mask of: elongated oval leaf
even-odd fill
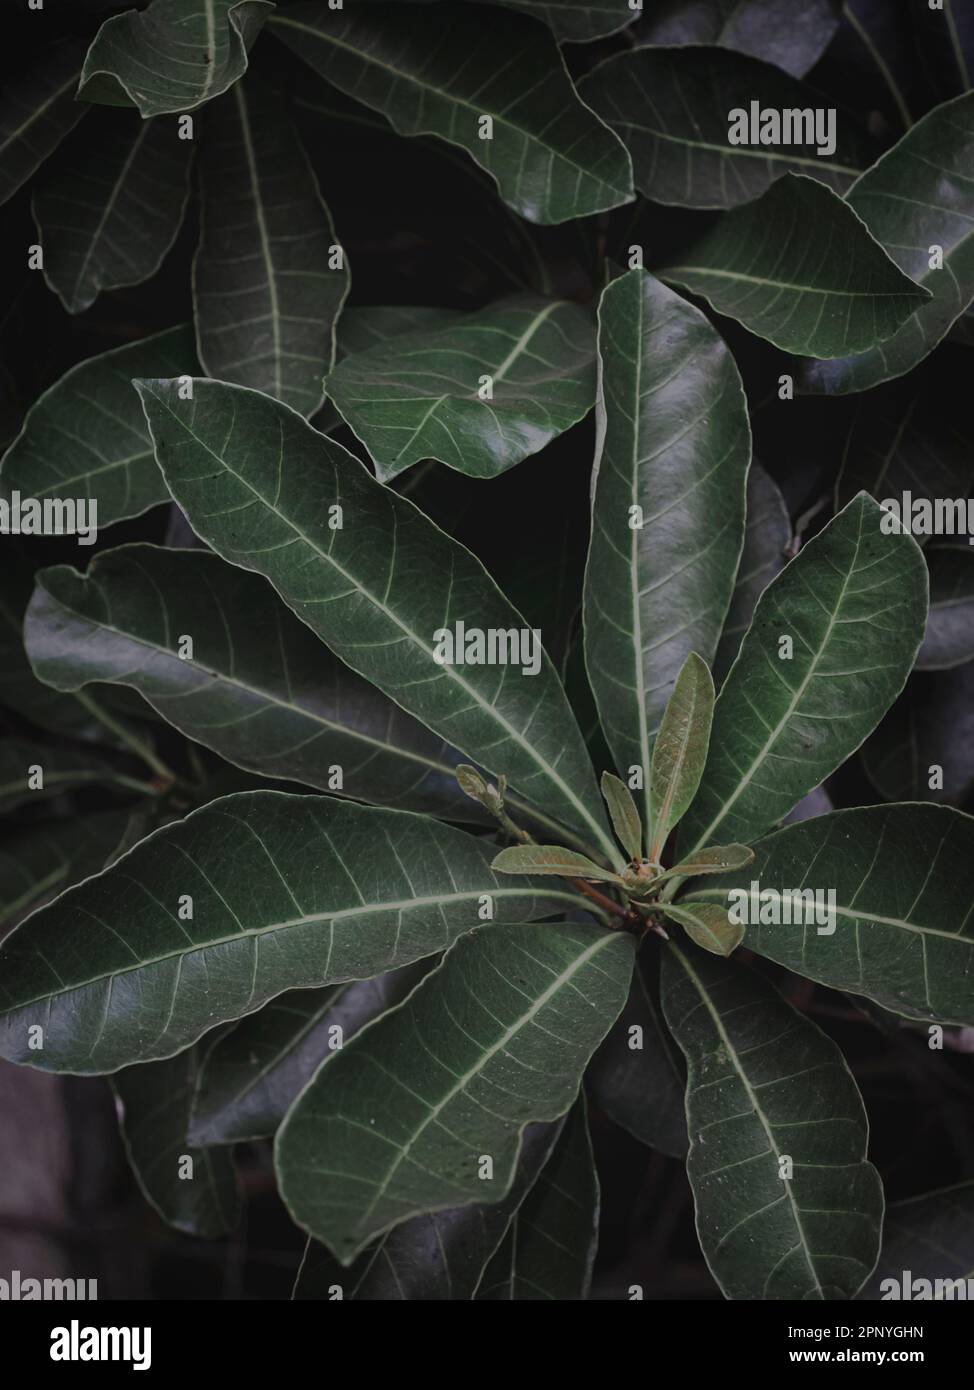
[[[421,961],[379,977],[321,989],[288,991],[241,1021],[207,1051],[199,1069],[188,1133],[196,1144],[223,1144],[271,1136],[319,1065],[363,1027],[402,999],[425,973],[426,961]]]
[[[611,772],[603,771],[600,783],[615,833],[630,859],[639,860],[643,853],[643,830],[638,810],[628,786]]]
[[[752,461],[748,474],[745,536],[734,589],[713,663],[713,673],[718,689],[736,657],[742,639],[751,621],[756,603],[762,592],[783,566],[786,546],[791,538],[790,518],[782,495],[776,483],[756,461]]]
[[[600,1196],[583,1092],[567,1116],[551,1153],[531,1189],[513,1214],[504,1239],[485,1269],[476,1294],[477,1300],[504,1301],[579,1301],[587,1299],[597,1243]]]
[[[576,95],[553,37],[524,17],[502,11],[491,13],[489,26],[484,25],[482,13],[462,6],[439,7],[434,33],[426,23],[432,13],[422,6],[370,4],[336,12],[325,3],[298,3],[276,13],[269,24],[273,32],[338,89],[385,115],[400,135],[434,134],[461,147],[494,178],[503,200],[531,222],[557,223],[614,207],[633,200],[631,164],[623,145]]]
[[[85,51],[81,41],[69,41],[44,54],[43,60],[19,78],[6,84],[0,111],[0,203],[6,202],[34,173],[85,113],[85,108],[73,100]]]
[[[362,465],[338,445],[317,433],[284,405],[246,389],[197,380],[191,400],[183,400],[176,382],[142,382],[139,386],[166,482],[198,533],[228,561],[264,574],[292,608],[346,663],[494,774],[506,773],[523,796],[574,827],[582,827],[617,861],[589,761],[556,675],[543,653],[537,675],[528,676],[512,665],[459,665],[437,660],[438,634],[455,634],[455,624],[506,633],[523,625],[478,561],[403,498],[376,482]],[[341,528],[329,525],[341,507]]]
[[[752,100],[763,110],[803,112],[822,107],[824,97],[767,62],[718,47],[636,47],[609,57],[590,72],[579,86],[581,96],[623,140],[632,158],[635,188],[658,203],[695,208],[729,208],[756,198],[786,172],[803,173],[844,194],[871,160],[873,151],[845,111],[836,116],[835,147],[829,152],[826,138],[821,155],[812,130],[800,126],[795,136],[803,142],[789,141],[782,130],[780,143],[760,145],[752,130],[753,143],[731,144],[732,112],[750,113]]]
[[[696,887],[689,896],[696,901],[726,902],[732,887],[744,891],[748,907],[746,946],[819,982],[868,997],[898,1013],[943,1023],[974,1024],[974,994],[970,985],[974,959],[974,819],[948,807],[917,803],[837,811],[778,831],[755,845],[755,862],[744,872]],[[794,923],[761,924],[759,894],[766,889],[767,915],[784,918],[789,904]],[[805,889],[819,890],[821,907],[814,921],[808,901],[794,896]]]
[[[654,0],[632,32],[639,44],[715,44],[763,59],[800,78],[814,66],[836,33],[842,9],[841,0],[804,0],[797,8],[792,0]]]
[[[371,454],[380,480],[389,481],[416,461],[432,458],[473,477],[492,477],[521,462],[589,412],[595,397],[595,335],[590,316],[573,304],[518,295],[438,328],[426,329],[344,358],[325,383],[328,397]]]
[[[591,538],[584,593],[585,660],[605,734],[620,774],[639,766],[645,790],[644,822],[649,826],[650,747],[681,667],[692,650],[708,660],[715,649],[730,598],[743,537],[745,482],[751,448],[746,406],[738,372],[728,350],[701,313],[643,271],[634,270],[607,286],[600,305],[598,427]]]
[[[490,1205],[470,1205],[414,1217],[387,1231],[346,1269],[318,1242],[309,1239],[291,1298],[295,1300],[332,1300],[339,1289],[344,1301],[456,1301],[473,1299],[487,1264],[545,1162],[562,1127],[562,1120],[547,1124],[530,1125],[525,1129],[515,1174],[504,1200]]]
[[[708,667],[695,653],[691,653],[683,665],[666,708],[654,747],[650,777],[650,795],[652,819],[652,844],[650,858],[657,862],[671,828],[680,820],[696,794],[706,764],[714,707],[714,686]]]
[[[335,356],[335,325],[350,283],[347,266],[315,177],[281,98],[251,75],[210,106],[202,118],[200,185],[202,216],[201,241],[194,264],[193,287],[200,356],[208,375],[265,391],[309,416],[323,403],[323,380]]]
[[[282,1195],[294,1219],[333,1251],[343,1264],[349,1264],[373,1236],[417,1214],[470,1203],[501,1201],[511,1186],[525,1123],[563,1115],[576,1095],[584,1066],[625,1002],[633,960],[633,940],[600,928],[563,923],[536,926],[488,926],[469,934],[401,1005],[368,1028],[321,1068],[278,1132],[274,1156]],[[482,1154],[491,1156],[493,1177],[487,1182],[480,1177]]]
[[[709,756],[699,793],[681,825],[681,855],[719,839],[749,843],[779,822],[802,797],[838,767],[868,736],[904,685],[922,638],[927,606],[926,570],[921,553],[909,535],[880,532],[881,507],[862,493],[804,547],[762,594],[737,658],[716,701]]]
[[[131,10],[103,22],[87,55],[79,87],[78,99],[118,106],[136,105],[142,117],[192,110],[223,92],[246,71],[248,50],[274,6],[264,0],[152,0],[146,10]]]
[[[127,846],[132,818],[128,811],[108,811],[98,814],[45,823],[9,840],[0,851],[0,930],[13,924],[29,910],[81,879],[98,872]]]
[[[815,179],[789,173],[774,183],[759,199],[726,213],[715,226],[681,256],[679,262],[665,265],[658,274],[704,297],[718,313],[740,320],[750,331],[788,352],[820,358],[863,352],[891,337],[929,298],[929,293],[901,272],[848,204]]]
[[[92,681],[120,682],[135,689],[171,724],[235,764],[270,778],[286,778],[369,802],[434,813],[456,820],[489,821],[456,787],[454,768],[459,755],[338,660],[279,600],[266,582],[203,551],[172,551],[139,544],[100,554],[85,576],[65,565],[42,571],[25,623],[24,643],[37,677],[62,691],[77,691]]]
[[[34,195],[33,210],[44,257],[44,277],[69,312],[76,315],[91,306],[101,291],[140,283],[155,273],[179,231],[189,191],[189,171],[194,142],[180,139],[174,121],[143,121],[134,113],[101,113],[88,119],[77,140],[69,142],[46,180]]]
[[[889,337],[860,356],[804,365],[799,389],[835,393],[865,390],[910,371],[937,345],[974,297],[974,189],[970,174],[974,159],[974,93],[968,92],[930,112],[852,186],[845,198],[899,267],[932,295]]]
[[[510,847],[500,852],[491,863],[496,872],[511,874],[533,873],[566,877],[578,877],[622,882],[621,877],[603,869],[575,851],[561,847],[530,844]]]
[[[188,1123],[204,1048],[202,1043],[166,1060],[127,1068],[112,1077],[112,1086],[120,1105],[120,1123],[127,1153],[144,1196],[166,1221],[177,1229],[198,1237],[213,1239],[232,1231],[239,1221],[241,1207],[232,1152],[227,1148],[207,1149],[189,1145]]]
[[[0,467],[0,487],[6,496],[15,488],[26,498],[82,498],[97,502],[97,524],[101,529],[170,499],[159,469],[141,404],[131,378],[149,375],[192,375],[198,370],[192,332],[181,326],[108,351],[73,367],[33,403],[20,432],[3,457]]]
[[[581,42],[609,35],[623,29],[635,20],[635,12],[629,5],[618,0],[475,0],[476,3],[500,4],[541,20],[550,28],[558,39]]]
[[[887,1208],[882,1249],[876,1269],[858,1296],[865,1301],[889,1298],[948,1300],[968,1298],[974,1273],[974,1181],[967,1181],[894,1204]]]
[[[485,894],[492,900],[498,922],[553,912],[578,895],[529,880],[514,885],[497,879],[489,867],[491,847],[460,831],[411,814],[268,791],[227,796],[154,833],[104,873],[84,882],[27,920],[0,948],[0,1054],[46,1070],[92,1073],[172,1055],[221,1022],[248,1014],[284,991],[368,977],[442,949],[477,923]],[[30,1029],[43,1026],[43,1048],[30,1047]]]
[[[815,1025],[794,1011],[769,984],[739,965],[691,949],[668,947],[663,962],[663,1011],[688,1063],[687,1111],[690,1136],[688,1171],[697,1211],[697,1230],[707,1263],[726,1297],[747,1300],[828,1300],[852,1297],[874,1266],[879,1250],[884,1197],[878,1173],[866,1159],[868,1124],[860,1094],[839,1050]]]

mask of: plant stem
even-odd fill
[[[102,725],[118,736],[158,776],[168,783],[178,781],[176,773],[161,760],[151,747],[112,716],[83,691],[77,691],[76,697]]]

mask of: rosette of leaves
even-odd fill
[[[852,1299],[882,1268],[883,1184],[869,1157],[867,1110],[843,1052],[812,1018],[807,999],[843,995],[914,1030],[974,1025],[974,823],[961,809],[974,779],[967,752],[942,731],[967,705],[974,611],[963,543],[919,545],[879,503],[907,487],[966,492],[971,476],[963,426],[929,382],[968,352],[971,101],[951,79],[930,99],[911,87],[908,129],[852,113],[838,159],[711,147],[721,104],[751,88],[814,104],[820,55],[868,30],[862,6],[817,5],[807,28],[762,47],[748,7],[672,5],[645,19],[612,5],[263,4],[260,0],[155,0],[137,10],[73,14],[52,54],[14,90],[0,142],[7,193],[33,205],[42,269],[67,314],[101,315],[111,292],[150,280],[176,240],[192,186],[200,232],[185,261],[194,326],[156,321],[42,381],[0,467],[0,493],[97,499],[102,528],[128,521],[125,544],[101,544],[86,567],[25,542],[5,569],[1,814],[17,814],[17,839],[1,858],[0,1055],[50,1072],[111,1077],[128,1154],[147,1199],[175,1229],[212,1239],[239,1220],[233,1146],[271,1140],[279,1196],[308,1241],[294,1292],[298,1298],[576,1299],[588,1296],[600,1220],[593,1114],[686,1164],[701,1251],[715,1286],[729,1299]],[[426,300],[389,304],[364,235],[361,301],[347,304],[354,204],[335,197],[310,129],[322,118],[466,171],[471,226],[501,203],[502,282],[462,278]],[[824,393],[856,397],[840,447],[786,467],[780,413],[824,421]],[[515,644],[541,634],[540,660],[444,660],[439,639],[459,626]],[[549,458],[582,459],[590,531],[582,543],[566,506],[571,468],[530,491]],[[505,538],[488,545],[478,514],[496,496]],[[876,805],[847,786],[862,766],[883,799]],[[661,234],[639,242],[649,202]],[[527,547],[505,541],[526,515]],[[643,85],[660,107],[640,120]],[[939,244],[944,281],[922,249]]]

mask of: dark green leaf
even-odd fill
[[[507,773],[514,787],[550,815],[584,829],[610,857],[618,861],[585,748],[555,673],[543,654],[537,675],[526,676],[515,665],[458,665],[437,661],[438,633],[454,635],[456,622],[504,633],[522,624],[478,561],[395,492],[380,485],[346,450],[314,431],[285,406],[246,389],[197,380],[192,400],[181,400],[177,382],[139,383],[165,480],[199,535],[230,562],[266,575],[287,603],[345,662],[492,773]],[[329,526],[335,505],[342,508],[342,529]]]
[[[880,532],[881,507],[862,493],[809,542],[762,594],[740,651],[716,703],[708,763],[699,792],[681,827],[681,854],[721,839],[748,843],[779,822],[802,797],[838,767],[868,736],[904,685],[921,642],[927,607],[926,571],[921,552],[908,534]]]
[[[567,1117],[552,1152],[528,1194],[513,1215],[504,1239],[486,1268],[476,1295],[479,1300],[506,1301],[578,1301],[587,1298],[597,1242],[600,1194],[582,1093]]]
[[[1,477],[3,494],[18,488],[23,496],[41,499],[51,496],[91,499],[97,503],[97,525],[101,529],[170,499],[156,462],[144,412],[132,382],[132,377],[193,375],[198,369],[191,330],[181,326],[111,350],[76,365],[39,397],[28,413],[20,433],[3,456]]]
[[[632,795],[625,783],[609,771],[603,771],[601,779],[601,786],[616,836],[631,860],[639,860],[643,854],[643,834],[640,816]]]
[[[785,549],[791,537],[791,526],[788,511],[778,486],[759,464],[753,461],[748,474],[746,527],[735,587],[713,664],[714,680],[719,688],[738,653],[741,641],[750,623],[759,596],[783,566]]]
[[[556,1118],[566,1111],[577,1092],[583,1069],[625,1001],[634,958],[632,938],[596,927],[564,923],[533,926],[491,926],[469,933],[398,1009],[386,1014],[325,1064],[283,1123],[276,1142],[276,1164],[282,1195],[294,1219],[348,1264],[379,1233],[418,1214],[473,1202],[501,1201],[511,1186],[525,1123]]]
[[[497,3],[542,20],[554,33],[559,40],[586,41],[612,34],[632,23],[637,12],[623,0],[476,0],[476,3]]]
[[[643,949],[636,963],[627,1004],[594,1056],[585,1076],[592,1101],[619,1125],[648,1147],[673,1157],[685,1158],[688,1144],[685,1107],[686,1071],[683,1059],[663,1021],[658,996],[659,956]]]
[[[334,86],[385,116],[401,135],[432,134],[461,147],[494,178],[502,198],[530,222],[556,223],[615,207],[633,199],[631,164],[622,144],[577,97],[554,39],[525,17],[493,11],[486,29],[482,12],[462,6],[441,6],[434,12],[408,4],[355,6],[353,11],[334,11],[326,3],[299,3],[277,12],[270,21],[273,32]],[[482,117],[492,117],[492,138],[482,137]],[[435,30],[429,28],[430,13],[436,13]]]
[[[729,901],[727,894],[735,887],[748,917],[746,946],[820,983],[865,996],[900,1014],[943,1023],[974,1024],[974,1006],[970,984],[974,961],[974,819],[946,806],[910,804],[842,810],[777,831],[755,846],[755,862],[744,872],[693,889],[692,900]],[[807,889],[836,894],[830,921],[825,921],[828,898],[822,898],[815,921],[808,901],[794,896]],[[751,921],[760,915],[763,902],[765,917],[791,915],[800,919],[794,924]]]
[[[959,666],[974,659],[974,547],[967,544],[929,546],[924,553],[929,568],[930,606],[924,640],[917,658],[916,667],[920,670],[938,670]]]
[[[240,1201],[231,1149],[191,1147],[187,1137],[190,1113],[203,1051],[202,1043],[169,1059],[127,1068],[112,1078],[112,1085],[120,1105],[120,1123],[128,1156],[144,1196],[167,1223],[188,1234],[213,1239],[233,1230],[240,1218]]]
[[[695,653],[691,653],[682,667],[665,710],[653,751],[650,781],[652,828],[650,859],[657,863],[670,831],[681,819],[696,795],[708,756],[708,748],[714,710],[714,686],[708,667]]]
[[[417,816],[314,797],[257,791],[221,798],[149,837],[104,873],[70,890],[8,937],[0,951],[0,1054],[48,1070],[90,1073],[169,1056],[221,1022],[243,1016],[284,991],[374,976],[437,951],[476,925],[491,900],[498,922],[548,914],[578,901],[577,894],[528,880],[514,884],[498,880],[489,868],[492,847],[460,831]],[[30,1048],[30,1028],[37,1023],[45,1029],[43,1049]]]
[[[974,185],[970,173],[974,160],[974,93],[968,92],[929,113],[855,183],[845,199],[899,267],[932,294],[897,330],[868,351],[856,357],[803,365],[801,390],[839,393],[864,390],[910,371],[935,347],[974,297]],[[942,248],[942,268],[931,268],[934,247]],[[837,351],[813,355],[839,357]]]
[[[7,81],[0,111],[0,203],[4,203],[30,178],[84,114],[85,108],[73,101],[85,49],[81,41],[69,41],[44,54],[43,60],[21,77]]]
[[[347,267],[313,172],[288,115],[283,99],[251,75],[210,106],[203,118],[200,166],[201,240],[194,264],[193,285],[200,358],[208,375],[265,391],[310,417],[323,403],[323,378],[331,369],[335,354],[335,325],[350,283]]]
[[[786,172],[807,174],[843,194],[873,158],[873,149],[844,111],[837,116],[835,151],[820,155],[816,143],[732,144],[729,140],[733,111],[749,112],[753,100],[764,110],[809,111],[822,107],[823,96],[768,63],[718,47],[636,47],[611,56],[590,72],[579,86],[581,96],[621,138],[631,155],[636,189],[657,203],[696,208],[728,208],[753,200]]]
[[[288,991],[233,1027],[207,1051],[199,1071],[189,1131],[195,1143],[222,1144],[271,1136],[319,1064],[359,1030],[401,1000],[426,972],[426,962],[419,962],[379,977],[323,989]]]
[[[346,1300],[395,1301],[468,1300],[474,1297],[485,1267],[545,1161],[561,1129],[561,1120],[550,1124],[531,1125],[525,1129],[514,1177],[505,1199],[492,1205],[470,1205],[413,1217],[388,1231],[346,1270],[321,1244],[309,1239],[292,1296],[295,1300],[334,1299],[339,1293]]]
[[[53,746],[49,743],[34,743],[24,739],[9,737],[0,739],[0,814],[29,803],[38,802],[88,785],[115,786],[137,790],[152,791],[148,784],[144,787],[118,772],[95,753]]]
[[[851,1298],[873,1268],[879,1251],[883,1204],[880,1176],[866,1158],[868,1122],[856,1084],[835,1044],[785,1002],[772,986],[736,963],[670,945],[662,962],[664,1013],[688,1062],[687,1112],[691,1140],[688,1171],[697,1211],[697,1230],[708,1266],[727,1298],[749,1300],[828,1300]]]
[[[263,579],[226,564],[210,552],[167,550],[139,543],[99,554],[85,576],[65,565],[42,571],[26,618],[24,643],[37,677],[61,691],[78,691],[92,681],[119,682],[138,691],[165,720],[236,765],[269,778],[285,778],[362,800],[476,822],[487,821],[456,787],[454,769],[459,755],[343,664],[284,606]]]
[[[930,295],[900,271],[849,205],[815,179],[789,173],[780,178],[759,199],[728,212],[675,263],[667,264],[658,274],[704,297],[718,313],[738,319],[749,330],[786,351],[819,358],[863,352],[890,338]]]
[[[493,477],[534,454],[589,412],[595,397],[595,334],[589,315],[570,303],[519,295],[440,327],[432,326],[345,358],[326,380],[327,395],[373,457],[379,479],[387,482],[414,463],[430,457],[473,477]]]
[[[155,274],[180,229],[189,190],[189,172],[194,142],[179,138],[176,121],[162,120],[143,121],[134,113],[102,113],[86,122],[81,139],[70,142],[33,198],[33,210],[44,258],[44,277],[69,312],[75,315],[90,307],[101,291],[138,284]]]
[[[970,1297],[971,1281],[974,1277],[974,1181],[969,1181],[891,1205],[887,1208],[882,1249],[877,1267],[859,1295],[862,1300],[903,1299],[963,1300]],[[929,1287],[917,1284],[919,1280],[929,1281]]]
[[[136,106],[143,117],[192,110],[227,90],[247,69],[247,52],[274,6],[264,0],[152,0],[145,11],[132,10],[103,22],[86,56],[78,99],[116,106]]]
[[[803,0],[797,7],[792,0],[654,0],[633,32],[639,44],[714,44],[764,59],[797,77],[803,76],[819,59],[837,30],[842,7],[841,0]]]
[[[647,825],[650,749],[676,678],[691,650],[708,660],[715,649],[730,598],[744,530],[745,479],[751,451],[745,397],[733,358],[703,315],[644,271],[634,270],[607,286],[600,307],[599,351],[601,364],[597,414],[598,434],[592,532],[585,586],[585,659],[603,726],[617,769],[628,780],[632,767],[641,769],[646,802],[644,820]]]

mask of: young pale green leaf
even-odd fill
[[[631,47],[604,60],[581,81],[581,96],[623,140],[632,158],[636,189],[657,203],[696,208],[728,208],[758,198],[776,179],[788,172],[807,174],[843,194],[873,158],[872,146],[843,111],[838,117],[835,150],[820,155],[815,144],[797,144],[783,138],[778,146],[759,145],[754,131],[745,143],[729,143],[734,111],[749,113],[752,100],[764,110],[810,111],[821,103],[820,95],[771,64],[719,47]]]
[[[0,467],[0,489],[6,497],[16,488],[23,497],[44,498],[83,497],[97,503],[97,525],[101,529],[170,499],[159,471],[141,403],[132,385],[132,377],[194,375],[198,367],[191,329],[179,327],[121,346],[77,364],[42,394],[28,411],[23,427],[3,457]]]
[[[344,358],[326,381],[327,396],[372,455],[380,481],[389,481],[418,460],[435,459],[473,477],[493,477],[535,453],[589,412],[595,399],[595,332],[590,316],[575,305],[524,295],[501,301],[440,327],[427,328]]]
[[[712,678],[705,662],[692,651],[682,667],[665,710],[654,748],[649,782],[652,813],[652,846],[649,858],[657,862],[670,830],[680,821],[696,795],[707,759],[714,709],[714,690]]]
[[[842,0],[803,0],[799,8],[791,0],[657,0],[646,11],[632,32],[639,44],[713,44],[764,59],[796,77],[801,77],[813,67],[828,46],[838,29],[842,10]]]
[[[641,859],[643,852],[643,835],[641,819],[633,797],[625,783],[609,771],[603,771],[601,779],[601,789],[608,808],[614,831],[630,860]]]
[[[577,893],[531,880],[512,885],[498,879],[489,867],[492,848],[472,836],[424,817],[317,797],[256,790],[221,798],[151,835],[104,872],[71,889],[12,933],[0,949],[0,1055],[47,1070],[93,1074],[172,1055],[221,1022],[246,1015],[283,991],[370,977],[438,951],[478,923],[490,904],[496,921],[529,919],[578,903]],[[43,1027],[43,1048],[31,1043],[34,1025]]]
[[[643,818],[648,828],[650,748],[678,673],[692,650],[708,659],[713,654],[729,604],[744,531],[745,481],[751,452],[745,396],[733,358],[704,315],[646,273],[635,269],[606,287],[600,307],[596,469],[593,490],[592,532],[585,581],[584,610],[585,660],[602,723],[617,768],[628,780],[631,768],[641,769],[645,803]]]
[[[841,810],[779,830],[755,845],[755,861],[744,873],[692,889],[689,899],[729,904],[737,916],[746,916],[746,946],[807,977],[837,989],[863,995],[900,1014],[941,1023],[974,1024],[974,998],[970,985],[974,962],[974,819],[946,806],[909,804]]]
[[[241,1207],[232,1150],[195,1147],[188,1140],[189,1118],[205,1045],[200,1043],[167,1060],[126,1068],[112,1077],[112,1086],[120,1107],[120,1123],[127,1155],[145,1198],[168,1224],[190,1235],[215,1240],[235,1228],[240,1218]],[[187,1158],[193,1166],[187,1173]]]
[[[940,1300],[969,1297],[970,1282],[974,1277],[974,1181],[967,1181],[891,1205],[886,1211],[882,1249],[874,1273],[857,1297],[862,1300],[874,1301],[889,1297]]]
[[[705,298],[718,313],[737,319],[754,334],[789,352],[821,359],[865,351],[888,339],[930,298],[929,291],[917,285],[897,267],[849,205],[816,179],[788,172],[759,198],[727,213],[674,263],[667,264],[657,274]]]
[[[714,680],[719,688],[738,653],[741,640],[749,625],[759,596],[784,565],[785,549],[791,539],[792,531],[788,511],[779,487],[757,462],[752,461],[747,480],[747,502],[745,534],[735,586],[713,663]]]
[[[726,908],[714,903],[681,903],[677,905],[667,903],[666,916],[683,928],[689,938],[699,947],[710,953],[725,957],[731,955],[744,938],[744,926],[729,920]]]
[[[882,509],[862,493],[809,542],[762,594],[740,651],[717,700],[708,760],[700,790],[681,827],[681,855],[724,838],[749,843],[779,822],[798,801],[851,755],[876,725],[904,685],[922,638],[927,606],[926,568],[921,553],[909,535],[881,532]]]
[[[350,284],[347,266],[315,177],[281,97],[251,74],[210,106],[203,116],[200,163],[201,238],[193,269],[193,289],[200,358],[209,376],[262,390],[310,417],[323,403],[323,377],[330,371],[335,355],[335,326]]]
[[[688,1173],[695,1200],[697,1233],[709,1268],[727,1298],[746,1300],[827,1300],[851,1298],[873,1268],[879,1247],[884,1200],[879,1175],[866,1159],[868,1122],[856,1084],[837,1046],[812,1023],[797,1013],[768,982],[736,963],[671,944],[663,960],[663,1005],[666,1018],[688,1062],[687,1110],[690,1138]]]
[[[498,818],[503,814],[506,779],[502,776],[496,786],[488,781],[474,768],[466,764],[458,764],[455,770],[457,783],[464,795],[480,803],[494,818]]]
[[[974,549],[966,544],[929,546],[924,552],[928,567],[930,587],[930,606],[924,640],[917,658],[917,670],[941,670],[960,666],[974,659]]]
[[[685,1159],[688,1145],[685,1108],[686,1070],[683,1058],[662,1018],[658,995],[659,955],[644,949],[638,957],[626,1006],[593,1057],[586,1074],[586,1086],[595,1105],[639,1141],[662,1154]]]
[[[901,270],[932,294],[891,336],[861,355],[803,365],[800,390],[833,394],[862,391],[908,372],[933,350],[974,297],[974,187],[970,174],[974,159],[974,93],[968,92],[926,114],[856,182],[845,198]]]
[[[480,823],[488,822],[458,790],[453,773],[459,754],[338,660],[283,604],[265,581],[202,550],[182,551],[137,544],[98,554],[85,575],[63,565],[40,572],[24,626],[24,645],[38,679],[62,691],[79,691],[92,681],[121,683],[137,691],[169,723],[235,765],[273,779],[284,778],[365,801]]]
[[[558,846],[528,844],[508,847],[497,854],[491,864],[495,872],[507,874],[531,874],[554,875],[623,883],[622,877],[596,864],[578,852]]]
[[[448,646],[460,624],[516,637],[523,624],[477,559],[437,528],[406,499],[379,484],[350,453],[318,433],[285,406],[251,390],[196,380],[191,401],[183,399],[178,382],[139,382],[161,469],[173,494],[199,535],[230,563],[265,574],[289,606],[346,663],[490,772],[505,773],[524,797],[585,834],[617,860],[588,756],[556,674],[542,651],[536,675],[514,665],[455,664]]]
[[[962,806],[974,787],[974,662],[942,672],[912,677],[904,692],[863,748],[860,756],[868,778],[885,799],[895,801],[933,801]]]
[[[274,6],[264,0],[153,0],[144,11],[132,10],[104,21],[89,49],[81,76],[77,99],[116,106],[136,106],[142,117],[193,110],[227,90],[246,71],[248,50]]]
[[[41,62],[31,68],[22,76],[7,81],[0,109],[0,203],[4,203],[30,178],[83,116],[86,109],[73,100],[85,51],[84,42],[72,40],[45,53]]]
[[[30,910],[80,880],[103,869],[122,849],[127,848],[132,818],[128,811],[108,811],[62,821],[47,821],[8,841],[0,851],[0,930],[14,924]]]
[[[562,923],[534,926],[486,926],[466,935],[402,1005],[364,1031],[324,1065],[289,1114],[277,1136],[275,1158],[281,1194],[295,1221],[330,1248],[343,1264],[350,1264],[375,1235],[416,1215],[475,1202],[501,1202],[511,1185],[525,1124],[559,1117],[576,1097],[584,1066],[625,1002],[633,964],[633,939],[598,927]],[[482,1178],[482,1155],[492,1158],[491,1181]]]
[[[529,1126],[525,1129],[514,1177],[505,1198],[491,1205],[472,1205],[416,1216],[389,1230],[361,1254],[347,1270],[320,1243],[309,1239],[291,1297],[296,1300],[331,1300],[339,1288],[345,1301],[468,1301],[475,1296],[486,1266],[551,1151],[564,1122]]]
[[[493,178],[504,201],[532,223],[558,223],[633,201],[631,165],[623,144],[576,95],[554,38],[525,17],[504,11],[492,12],[486,27],[482,12],[459,6],[436,11],[435,33],[430,32],[426,7],[403,4],[369,4],[336,11],[326,3],[297,3],[276,12],[269,24],[273,32],[335,87],[384,115],[400,135],[434,135],[462,148]]]
[[[753,861],[754,853],[749,847],[739,844],[719,845],[699,850],[661,874],[658,881],[675,876],[685,877],[713,874],[744,867]]]
[[[43,276],[70,314],[80,313],[92,305],[101,291],[138,284],[154,274],[172,245],[181,225],[188,196],[193,141],[180,139],[173,121],[143,121],[134,113],[99,113],[90,116],[83,130],[67,145],[33,198],[33,211],[43,252]]]
[[[373,979],[321,989],[288,991],[229,1029],[206,1053],[199,1070],[188,1131],[193,1143],[208,1145],[249,1141],[271,1136],[320,1064],[361,1028],[401,1001],[427,970],[427,962],[421,961]]]
[[[486,1268],[476,1294],[477,1300],[504,1301],[581,1301],[587,1299],[597,1244],[600,1196],[583,1092],[569,1113],[549,1157],[534,1184],[513,1215],[504,1238]]]

